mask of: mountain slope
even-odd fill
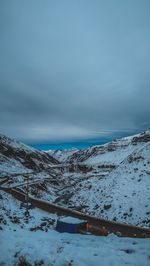
[[[49,166],[53,164],[58,164],[58,161],[48,154],[44,152],[37,151],[37,150],[24,144],[18,141],[14,140],[2,135],[0,135],[0,161],[4,163],[4,161],[6,161],[10,159],[12,159],[23,166],[29,169],[36,170],[41,170],[45,169]]]
[[[0,186],[9,187],[18,187],[26,191],[27,183],[27,179],[29,182],[29,194],[37,198],[41,198],[53,202],[63,203],[66,207],[72,207],[94,215],[100,217],[116,220],[145,227],[150,227],[150,132],[117,141],[101,146],[93,147],[84,151],[66,152],[57,152],[55,157],[61,160],[61,164],[49,154],[31,148],[19,142],[15,141],[0,135]],[[145,239],[119,238],[111,234],[107,237],[98,237],[91,235],[67,234],[61,234],[55,231],[55,224],[59,216],[42,211],[37,208],[29,209],[30,216],[27,219],[26,212],[26,204],[21,203],[11,195],[0,189],[0,230],[1,234],[0,241],[1,248],[0,265],[83,265],[99,265],[100,260],[105,265],[148,265],[149,261],[149,239]]]
[[[103,145],[99,145],[91,147],[87,149],[81,150],[79,150],[70,155],[66,158],[66,162],[71,163],[81,162],[84,163],[93,165],[98,164],[104,163],[107,164],[118,164],[122,162],[129,154],[135,150],[137,145],[142,147],[143,143],[150,141],[150,130],[145,132],[137,135],[115,140],[110,142]]]
[[[78,265],[83,266],[100,265],[111,266],[113,265],[118,266],[134,265],[139,266],[145,266],[149,265],[149,249],[150,239],[130,238],[118,237],[112,234],[107,237],[102,237],[91,235],[60,233],[54,230],[56,221],[58,218],[56,215],[47,213],[36,208],[30,210],[30,217],[27,224],[23,208],[20,208],[20,202],[16,200],[10,195],[3,193],[0,203],[1,210],[5,210],[6,215],[0,217],[1,221],[0,228],[0,245],[1,249],[0,258],[0,265],[5,265],[9,266],[16,265],[20,266],[41,265],[72,266]]]
[[[50,200],[56,199],[56,193],[57,188],[61,187],[63,183],[61,179],[60,172],[57,168],[56,170],[54,166],[60,164],[57,160],[45,152],[39,151],[20,142],[2,135],[0,135],[0,185],[7,187],[19,187],[25,190],[27,185],[27,179],[30,187],[30,193],[40,198],[44,198]]]
[[[71,156],[79,150],[77,149],[67,149],[63,150],[53,150],[45,151],[52,156],[57,160],[61,162],[66,162],[67,158]]]
[[[103,178],[98,178],[96,177],[83,182],[80,186],[76,185],[74,196],[70,199],[72,204],[78,206],[83,206],[83,211],[93,214],[97,216],[120,221],[137,225],[146,226],[150,226],[150,160],[150,142],[147,143],[142,143],[142,148],[141,145],[136,145],[136,150],[135,150],[121,162],[119,166],[108,175]]]
[[[71,207],[104,218],[111,219],[142,226],[150,226],[150,206],[149,202],[150,186],[150,131],[118,140],[99,146],[92,147],[86,150],[78,151],[64,151],[64,158],[63,151],[54,153],[62,159],[61,165],[57,160],[47,153],[38,151],[23,144],[3,136],[0,137],[0,184],[7,187],[20,187],[25,190],[27,185],[27,178],[29,182],[29,191],[31,195],[60,204],[66,207]]]

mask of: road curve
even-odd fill
[[[56,213],[60,215],[70,216],[84,220],[88,221],[91,225],[96,226],[100,228],[105,227],[106,229],[109,233],[113,233],[121,236],[128,237],[149,238],[150,238],[150,229],[148,228],[144,228],[126,224],[116,222],[103,219],[88,215],[81,212],[65,208],[61,206],[56,205],[43,200],[38,199],[31,196],[29,196],[29,202],[35,206],[50,213]],[[13,189],[1,187],[4,191],[9,193],[17,199],[21,201],[25,201],[25,193],[20,189]]]

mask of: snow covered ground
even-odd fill
[[[135,135],[115,140],[112,141],[108,143],[102,145],[98,145],[91,147],[87,149],[80,150],[56,151],[50,151],[50,154],[53,154],[55,158],[59,160],[59,158],[65,163],[78,163],[76,162],[83,163],[92,165],[101,164],[115,164],[117,165],[122,161],[131,153],[138,147],[142,147],[143,144],[146,140],[146,142],[150,141],[150,131],[147,131],[140,134]]]
[[[73,235],[65,233],[59,233],[53,230],[46,232],[31,232],[27,230],[20,229],[15,231],[7,229],[0,233],[0,240],[1,248],[0,263],[8,266],[17,265],[35,265],[74,266],[97,266],[101,265],[106,266],[122,266],[126,265],[139,266],[148,266],[150,263],[150,252],[149,248],[150,244],[150,239],[119,238],[113,235],[106,237],[99,237],[88,235]],[[29,264],[20,264],[25,261]]]
[[[26,185],[25,177],[29,176],[29,191],[32,196],[40,198],[68,206],[78,207],[87,213],[112,220],[116,220],[145,227],[150,227],[150,132],[145,133],[115,141],[101,146],[96,146],[86,150],[78,151],[59,151],[55,153],[55,158],[61,160],[64,165],[64,169],[57,169],[58,161],[54,159],[46,153],[33,150],[19,142],[0,136],[0,178],[1,186],[12,187],[18,185],[25,189]],[[40,210],[38,208],[30,209],[30,217],[28,223],[25,214],[25,209],[19,201],[15,199],[10,195],[0,190],[0,261],[0,265],[24,265],[75,266],[86,265],[95,266],[104,265],[108,266],[133,265],[146,266],[150,265],[150,239],[119,238],[113,234],[106,237],[98,237],[90,235],[73,235],[65,233],[61,234],[55,231],[57,216]],[[69,163],[72,169],[72,162],[77,166],[75,170],[65,171],[65,165]],[[90,170],[80,169],[84,164],[90,168]]]
[[[0,135],[1,140],[0,145],[2,145],[2,152],[0,155],[0,176],[2,181],[9,178],[3,186],[7,186],[12,187],[23,184],[22,188],[25,189],[26,185],[25,179],[28,173],[30,186],[29,190],[30,194],[36,197],[63,205],[63,206],[76,208],[82,210],[87,213],[100,217],[146,227],[150,227],[150,207],[149,203],[150,185],[150,131],[118,140],[103,145],[92,147],[88,149],[79,151],[75,150],[66,151],[52,151],[56,158],[61,158],[64,162],[60,164],[54,164],[49,167],[49,160],[53,162],[53,158],[46,158],[45,154],[37,151],[33,154],[29,147],[25,146],[19,142]],[[42,169],[35,171],[34,167],[28,168],[22,162],[26,162],[27,154],[32,155],[28,159],[28,164],[30,166],[30,161],[36,163],[36,166],[42,165]],[[70,166],[70,170],[66,170],[66,166]],[[7,153],[9,148],[12,153]],[[47,166],[45,169],[45,163]]]
[[[97,266],[101,265],[106,266],[123,266],[127,265],[138,266],[148,266],[150,263],[150,239],[120,238],[112,234],[107,237],[103,237],[90,235],[70,234],[66,233],[59,233],[55,231],[55,225],[58,217],[53,214],[49,214],[36,208],[30,210],[30,217],[27,224],[24,213],[24,208],[20,208],[20,202],[4,192],[1,192],[1,209],[4,217],[1,216],[0,239],[0,265],[5,265],[10,266],[15,265],[33,266],[37,265],[56,266]]]
[[[51,150],[45,151],[56,159],[60,161],[61,162],[65,162],[68,157],[73,155],[73,154],[79,150],[75,149],[67,149],[63,150]]]
[[[150,160],[150,143],[146,143],[142,147],[139,147],[133,152],[114,170],[103,178],[94,177],[90,179],[84,181],[80,184],[77,184],[74,188],[74,195],[70,200],[75,206],[85,205],[84,211],[97,216],[109,219],[110,220],[115,220],[131,224],[148,227],[150,226]]]

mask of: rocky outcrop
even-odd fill
[[[39,151],[23,144],[21,142],[14,140],[11,139],[2,135],[0,135],[0,153],[1,157],[0,158],[1,162],[3,162],[7,159],[8,161],[8,158],[17,161],[27,168],[31,169],[35,171],[39,171],[47,169],[50,165],[55,164],[59,164],[59,162],[50,155],[48,153]]]
[[[99,162],[101,162],[102,155],[108,154],[109,153],[110,155],[116,152],[116,154],[120,150],[124,151],[130,147],[130,146],[135,146],[139,143],[145,143],[150,141],[150,131],[147,131],[140,134],[138,134],[132,137],[128,137],[112,141],[103,145],[99,145],[91,147],[87,149],[79,150],[70,155],[66,158],[66,162],[69,163],[84,162],[88,161],[93,158],[99,156]],[[134,150],[135,147],[133,147]]]

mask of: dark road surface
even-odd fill
[[[73,210],[69,209],[50,203],[46,201],[40,200],[33,197],[29,196],[29,202],[34,206],[46,211],[50,213],[56,213],[59,215],[70,216],[84,220],[85,220],[90,224],[94,226],[96,226],[100,228],[105,227],[108,232],[116,234],[120,236],[129,237],[150,238],[150,229],[148,228],[143,228],[126,224],[110,221],[92,216]],[[25,200],[25,193],[19,189],[2,188],[4,191],[11,194],[17,199],[24,202]]]

